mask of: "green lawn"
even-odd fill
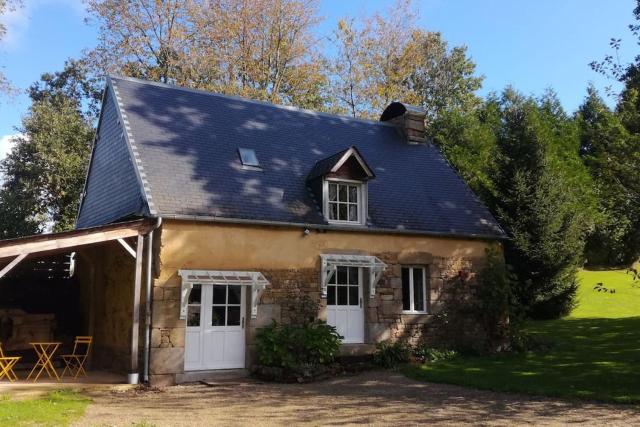
[[[456,384],[500,391],[511,391],[562,397],[583,398],[624,403],[640,403],[640,287],[632,287],[631,276],[622,271],[581,271],[580,276],[581,284],[578,296],[578,305],[569,317],[560,320],[533,322],[527,328],[532,335],[551,343],[551,349],[545,352],[530,352],[518,355],[501,355],[486,357],[469,357],[404,368],[408,376],[429,381]],[[596,292],[593,288],[600,281],[607,289],[615,289],[615,293]]]
[[[0,426],[29,426],[33,425],[44,426],[64,426],[69,424],[82,416],[90,400],[75,392],[66,390],[50,392],[47,396],[36,399],[18,400],[11,400],[9,395],[5,394],[0,396]]]

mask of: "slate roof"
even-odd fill
[[[319,226],[327,225],[319,205],[306,184],[307,178],[319,161],[338,155],[353,145],[377,176],[368,183],[369,215],[366,227],[371,230],[498,238],[504,238],[504,231],[433,145],[407,145],[392,124],[362,120],[304,110],[133,79],[110,77],[108,83],[116,94],[127,137],[151,216]],[[238,147],[254,149],[263,170],[243,170],[238,155]]]

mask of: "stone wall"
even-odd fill
[[[320,275],[320,254],[349,251],[376,255],[389,266],[378,284],[375,297],[370,299],[366,278],[363,293],[365,304],[365,339],[369,344],[388,339],[403,339],[413,342],[431,335],[430,324],[434,314],[402,314],[401,266],[406,265],[422,265],[427,269],[431,313],[436,313],[447,293],[444,283],[459,274],[477,271],[484,261],[484,250],[490,243],[480,241],[410,236],[400,236],[357,233],[312,233],[309,237],[297,229],[190,223],[165,220],[162,233],[162,245],[160,249],[160,276],[154,281],[152,319],[150,379],[155,385],[172,384],[184,374],[185,321],[179,319],[181,282],[178,269],[229,270],[261,271],[271,284],[262,294],[256,320],[250,318],[250,292],[247,291],[246,366],[250,367],[256,361],[255,336],[257,330],[275,320],[288,323],[297,315],[294,297],[305,295],[320,303],[319,318],[326,318],[326,300],[321,298]]]
[[[181,282],[176,270],[161,267],[160,276],[153,283],[153,298],[151,326],[150,373],[150,383],[157,385],[174,384],[176,375],[183,373],[186,323],[184,319],[179,319]]]

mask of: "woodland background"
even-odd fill
[[[319,43],[315,28],[321,21],[316,0],[138,0],[87,0],[87,20],[99,27],[98,46],[77,58],[70,58],[62,70],[48,70],[27,90],[32,103],[9,155],[0,164],[0,238],[11,238],[51,230],[58,231],[73,228],[96,127],[104,75],[110,73],[374,120],[392,100],[422,106],[427,112],[428,136],[496,217],[511,237],[504,249],[518,303],[532,317],[556,317],[568,312],[574,303],[578,267],[630,266],[640,255],[640,56],[627,63],[618,59],[620,40],[611,39],[612,53],[590,64],[592,69],[624,84],[622,92],[605,94],[616,98],[615,108],[609,108],[595,88],[586,86],[584,99],[577,112],[564,111],[552,88],[536,97],[521,94],[514,86],[481,98],[478,94],[483,82],[464,46],[450,46],[441,34],[418,27],[415,6],[408,0],[398,0],[383,13],[343,18],[326,38],[330,43]],[[0,103],[15,90],[9,81],[0,73]],[[640,1],[629,29],[640,43]],[[20,0],[0,0],[0,15],[21,5]],[[0,25],[0,39],[7,30]]]

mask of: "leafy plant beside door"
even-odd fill
[[[331,374],[331,366],[334,362],[339,351],[342,338],[334,327],[312,316],[303,315],[290,324],[284,324],[274,321],[268,326],[259,330],[256,337],[257,352],[260,365],[255,370],[256,375],[263,379],[284,382],[305,382]],[[308,308],[312,303],[306,301],[299,306]],[[315,310],[317,314],[317,303]]]

